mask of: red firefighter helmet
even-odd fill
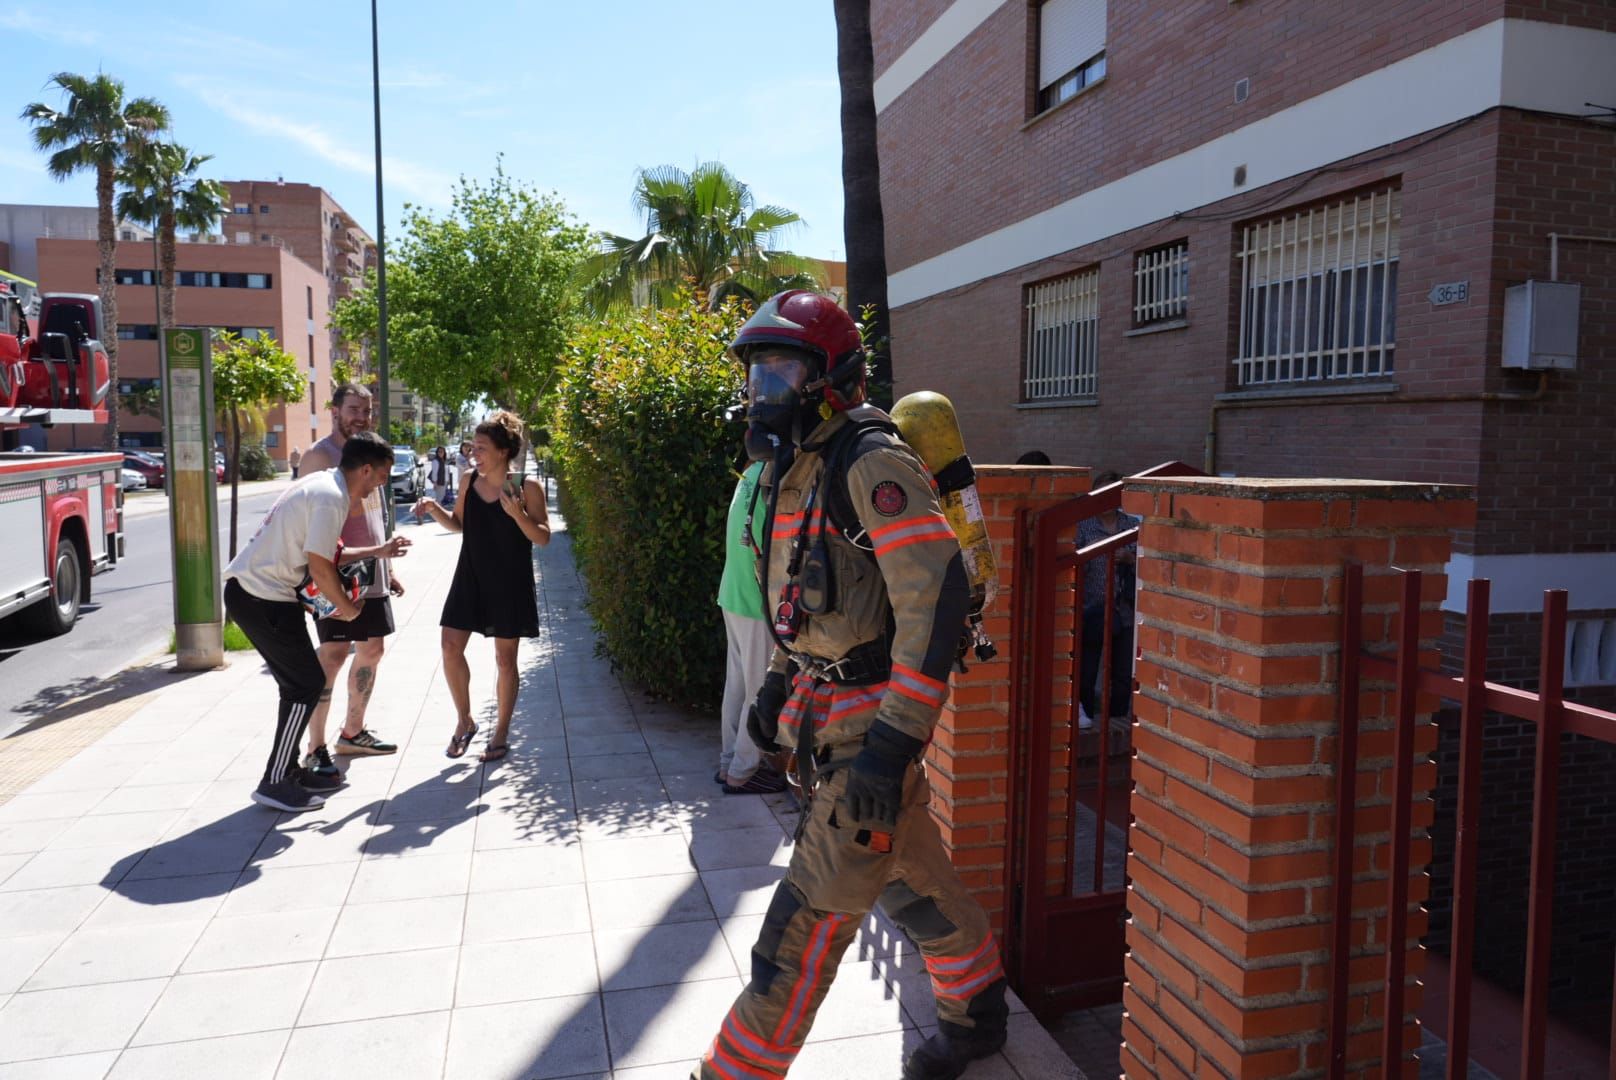
[[[820,382],[812,388],[823,388],[825,401],[834,411],[847,411],[865,402],[866,358],[858,328],[851,316],[832,298],[806,290],[786,290],[765,301],[739,331],[729,347],[730,354],[744,365],[749,346],[774,343],[802,349],[816,356],[820,363]]]

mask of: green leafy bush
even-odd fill
[[[739,429],[722,421],[723,409],[734,400],[741,375],[723,351],[745,317],[733,304],[711,313],[688,304],[672,309],[638,308],[578,329],[569,346],[550,432],[552,454],[562,478],[563,506],[603,650],[628,677],[659,696],[695,706],[715,706],[722,694],[725,638],[716,596],[723,563],[727,507],[737,478],[733,468],[739,447]]]
[[[245,480],[263,480],[274,479],[278,475],[276,465],[265,447],[255,443],[249,443],[240,447],[240,477]]]

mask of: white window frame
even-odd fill
[[[1028,286],[1025,291],[1026,322],[1022,398],[1027,403],[1094,398],[1097,394],[1100,269],[1095,267]]]
[[[1037,113],[1045,112],[1064,102],[1105,77],[1108,0],[1042,0],[1037,9]]]
[[[1189,249],[1187,239],[1136,253],[1134,263],[1134,284],[1133,313],[1135,327],[1142,327],[1186,318],[1188,312],[1189,296]]]
[[[1240,268],[1239,331],[1233,363],[1240,387],[1386,378],[1394,373],[1401,200],[1398,188],[1388,187],[1348,195],[1325,205],[1292,211],[1244,226],[1238,256]]]

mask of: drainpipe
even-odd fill
[[[1404,394],[1393,392],[1359,396],[1337,395],[1318,395],[1230,400],[1216,400],[1212,402],[1205,442],[1203,471],[1210,475],[1217,475],[1218,413],[1227,409],[1287,408],[1321,406],[1344,406],[1470,402],[1507,402],[1528,403],[1542,400],[1549,386],[1550,370],[1540,371],[1537,387],[1529,392],[1469,392]]]

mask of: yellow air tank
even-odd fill
[[[966,572],[972,588],[974,614],[979,614],[991,604],[997,592],[997,567],[975,482],[975,471],[966,453],[954,408],[947,397],[931,391],[919,391],[897,401],[890,414],[908,444],[919,454],[937,484],[941,507],[961,545]]]

